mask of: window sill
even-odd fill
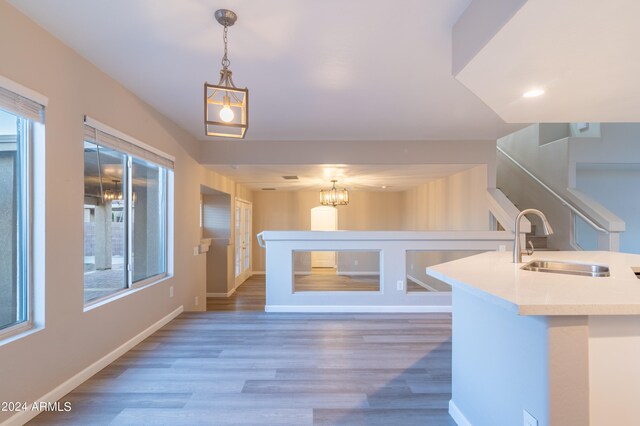
[[[165,274],[160,276],[151,278],[147,280],[135,283],[129,288],[124,289],[103,298],[97,299],[90,301],[84,305],[83,312],[87,312],[105,305],[130,295],[138,292],[147,288],[165,281],[168,279],[173,278],[173,274]]]
[[[11,343],[36,333],[44,329],[44,326],[36,326],[31,322],[26,322],[11,327],[4,330],[0,333],[0,347]]]

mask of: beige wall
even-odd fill
[[[46,288],[44,304],[45,328],[28,336],[0,346],[1,379],[5,386],[0,386],[0,401],[34,401],[123,344],[182,305],[188,310],[205,308],[205,256],[193,256],[193,249],[200,240],[199,215],[200,184],[236,196],[236,183],[198,165],[199,142],[34,23],[5,2],[0,0],[0,75],[47,96],[45,149],[36,153],[37,161],[43,160],[45,167],[39,167],[39,173],[46,169],[46,202],[35,207],[42,210],[46,221],[44,257],[34,259],[40,268],[44,265],[44,284]],[[85,114],[176,157],[175,182],[174,277],[83,313],[83,118]],[[0,423],[11,414],[0,412]],[[169,286],[174,286],[174,297],[169,299]],[[201,303],[195,307],[196,295]]]
[[[403,230],[489,230],[489,214],[486,191],[487,187],[487,166],[481,165],[462,172],[429,182],[404,192],[403,210],[404,214]]]
[[[489,211],[486,199],[487,177],[487,167],[482,165],[439,179],[424,184],[403,192],[378,192],[350,191],[350,205],[338,208],[338,229],[346,230],[489,230]],[[253,229],[255,234],[265,230],[310,230],[310,210],[318,205],[318,191],[253,191],[254,207]],[[265,250],[259,247],[254,237],[253,248],[254,271],[261,272],[265,270]]]
[[[203,237],[212,239],[209,250],[206,254],[207,264],[206,269],[207,289],[207,293],[226,293],[228,290],[228,276],[227,272],[228,258],[228,246],[230,243],[232,221],[231,198],[229,194],[203,194]]]
[[[311,209],[319,205],[317,191],[253,191],[253,230],[255,235],[264,230],[310,230],[310,223]],[[338,207],[338,229],[343,230],[397,230],[402,228],[402,210],[403,192],[372,192],[350,191],[350,205]],[[254,237],[253,242],[253,270],[257,272],[265,270],[265,250],[259,247]]]

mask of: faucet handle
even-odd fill
[[[529,239],[528,243],[529,247],[526,247],[526,253],[527,255],[531,255],[533,254],[535,249],[533,244]]]

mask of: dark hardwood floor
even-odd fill
[[[33,420],[32,424],[129,425],[455,425],[447,413],[451,387],[451,317],[447,314],[264,314],[264,277],[258,277],[243,284],[234,295],[224,302],[210,299],[208,305],[210,312],[184,313],[62,399],[72,403],[72,411],[65,413],[45,413]]]

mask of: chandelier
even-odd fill
[[[230,64],[228,57],[228,27],[234,25],[238,16],[232,11],[224,9],[215,11],[215,18],[224,28],[223,32],[224,54],[221,62],[222,66],[219,82],[215,85],[205,82],[204,88],[205,124],[205,131],[207,136],[213,136],[233,138],[244,138],[248,125],[248,88],[240,89],[235,86],[232,77],[232,72],[229,68]]]
[[[119,188],[119,184],[121,181],[117,179],[113,179],[112,181],[114,184],[114,189],[107,189],[104,193],[103,197],[104,201],[119,201],[123,200],[123,193],[121,189]]]
[[[333,206],[342,205],[348,205],[349,201],[349,194],[346,188],[340,190],[336,188],[337,180],[332,180],[332,188],[327,190],[320,190],[320,205],[329,205]]]

